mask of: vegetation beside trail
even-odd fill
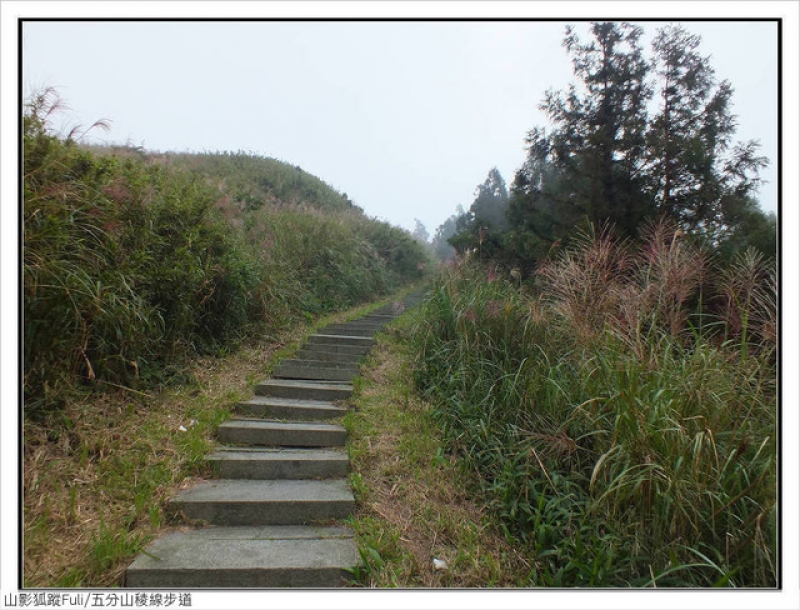
[[[729,267],[721,267],[667,224],[656,225],[639,245],[614,240],[608,231],[589,233],[539,267],[534,280],[525,283],[495,267],[459,262],[443,272],[423,306],[424,314],[414,338],[417,384],[422,396],[432,404],[447,453],[469,470],[488,508],[509,535],[523,547],[533,567],[529,586],[699,586],[774,587],[777,581],[776,296],[774,271],[752,250],[741,254]]]
[[[29,100],[24,117],[23,251],[24,409],[23,431],[24,575],[26,586],[114,586],[125,566],[163,524],[162,505],[184,478],[204,475],[204,461],[215,426],[228,417],[230,407],[267,374],[280,349],[319,320],[331,321],[335,313],[381,298],[422,277],[428,254],[407,232],[371,218],[319,179],[287,164],[242,154],[187,155],[157,154],[129,147],[102,148],[80,145],[80,128],[61,138],[49,125],[60,105],[56,94],[51,89]]]
[[[323,181],[300,168],[274,159],[260,157],[240,151],[195,154],[173,153],[164,157],[164,161],[193,175],[210,185],[221,185],[236,204],[246,210],[253,210],[272,205],[301,204],[330,212],[361,211],[345,193],[339,193]]]
[[[153,538],[184,524],[171,521],[165,508],[167,500],[181,488],[197,479],[210,476],[205,459],[215,446],[214,434],[219,424],[228,419],[235,402],[252,398],[252,390],[280,359],[290,356],[314,327],[359,316],[383,303],[377,303],[321,317],[315,324],[303,321],[265,341],[255,340],[226,355],[197,358],[183,368],[180,381],[155,392],[93,392],[88,388],[73,392],[63,408],[24,423],[24,583],[30,587],[105,587],[118,585],[126,567]]]
[[[415,339],[417,386],[432,405],[448,452],[470,471],[487,507],[532,561],[531,586],[706,586],[775,587],[778,573],[777,508],[777,258],[780,254],[776,215],[762,213],[756,194],[767,159],[759,155],[758,141],[735,142],[734,92],[729,81],[719,81],[698,37],[677,23],[656,28],[649,55],[641,42],[645,29],[625,22],[594,22],[581,30],[568,25],[562,43],[572,63],[574,79],[565,89],[545,91],[540,106],[550,124],[527,132],[527,156],[508,187],[497,169],[490,170],[467,211],[462,206],[435,231],[433,250],[450,265],[436,282]]]
[[[24,118],[24,385],[26,414],[33,417],[64,406],[69,391],[82,383],[106,388],[125,387],[140,391],[162,385],[177,373],[187,357],[218,352],[249,336],[268,337],[293,323],[378,298],[420,277],[427,254],[407,232],[367,217],[345,197],[296,168],[270,160],[240,155],[151,155],[139,150],[93,151],[52,133],[47,122],[59,106],[55,94],[48,90],[29,101]]]
[[[437,423],[431,416],[431,406],[415,394],[413,383],[413,358],[409,341],[417,316],[411,312],[397,320],[378,339],[362,369],[352,401],[355,408],[345,419],[352,470],[350,481],[358,503],[356,513],[350,524],[356,533],[363,564],[355,573],[357,587],[496,587],[525,586],[531,566],[528,560],[508,542],[496,522],[469,490],[468,478],[443,450],[441,433]]]

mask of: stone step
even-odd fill
[[[370,337],[377,333],[382,328],[383,324],[370,324],[366,325],[362,324],[336,324],[320,328],[316,334],[333,335],[360,336]]]
[[[342,382],[351,382],[359,373],[358,369],[352,368],[338,368],[307,366],[300,366],[288,364],[282,364],[274,368],[272,375],[275,379],[287,379]]]
[[[164,588],[170,589],[299,587],[306,588],[344,586],[353,579],[347,570],[359,565],[359,554],[351,530],[341,527],[285,526],[256,527],[214,527],[168,534],[150,544],[145,553],[140,554],[126,572],[125,586],[147,589]]]
[[[318,334],[343,337],[373,338],[378,331],[378,329],[339,328],[332,329],[325,328],[318,331]]]
[[[282,449],[219,447],[216,452],[207,458],[217,476],[224,479],[308,479],[346,477],[349,471],[349,460],[346,451],[329,449]]]
[[[402,303],[398,302],[383,306],[377,309],[372,311],[370,315],[383,315],[387,316],[396,317],[405,311],[405,307]]]
[[[342,417],[348,412],[347,408],[334,405],[333,403],[324,401],[304,400],[263,396],[257,396],[248,401],[238,403],[235,408],[235,413],[246,416],[282,420],[321,420]]]
[[[374,338],[371,336],[367,337],[330,334],[313,334],[308,337],[307,345],[324,345],[353,346],[368,349],[374,344]]]
[[[348,322],[333,322],[322,328],[380,328],[388,322],[388,318],[383,318],[377,317],[375,318],[359,318],[355,320],[351,320]]]
[[[278,364],[281,366],[287,365],[303,367],[322,368],[327,368],[333,370],[342,370],[347,369],[357,374],[358,368],[357,361],[353,360],[349,361],[331,360],[314,360],[308,359],[294,358],[292,359],[284,359]]]
[[[314,359],[318,356],[328,359],[334,355],[343,359],[343,361],[358,361],[363,360],[369,349],[364,347],[336,345],[332,344],[305,344],[294,356],[302,359]]]
[[[217,431],[217,437],[223,443],[235,445],[275,446],[290,447],[327,447],[344,446],[346,441],[346,431],[343,426],[319,422],[306,421],[290,422],[285,422],[255,419],[234,418],[221,424]]]
[[[258,384],[254,391],[256,395],[307,400],[332,401],[347,399],[352,393],[353,385],[345,384],[324,383],[295,380],[283,380],[269,379]]]
[[[313,480],[251,480],[219,479],[202,482],[178,494],[168,504],[170,512],[179,513],[192,520],[202,520],[214,525],[301,525],[330,519],[343,519],[352,514],[355,506],[354,498],[345,479]]]

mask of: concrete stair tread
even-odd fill
[[[220,446],[207,458],[242,459],[312,459],[333,459],[348,458],[347,453],[344,449],[326,448],[295,448],[273,447],[252,447]]]
[[[365,359],[365,354],[350,354],[339,351],[331,351],[320,349],[303,348],[296,353],[295,358],[307,362],[320,364],[328,363],[346,366],[358,367]]]
[[[353,361],[348,362],[312,360],[306,359],[294,358],[292,359],[285,359],[280,362],[278,366],[287,366],[311,368],[322,368],[336,370],[342,369],[358,371],[358,365]]]
[[[379,320],[371,320],[360,318],[348,322],[332,323],[317,329],[318,332],[328,329],[329,330],[334,330],[340,328],[361,328],[368,329],[381,328],[386,322]]]
[[[344,430],[344,427],[340,425],[314,421],[290,421],[274,420],[259,418],[247,418],[238,416],[220,424],[219,428],[239,428],[262,429],[297,430],[311,430],[318,431],[322,430],[339,431]]]
[[[221,424],[217,431],[217,436],[222,443],[233,445],[279,446],[292,447],[323,447],[344,446],[346,442],[346,430],[343,426],[319,421],[282,421],[259,418],[241,418],[237,417]]]
[[[316,383],[305,381],[277,380],[268,379],[259,384],[275,385],[296,387],[299,388],[324,388],[331,384],[323,382]]]
[[[290,526],[263,526],[213,527],[181,532],[173,532],[151,543],[146,552],[138,556],[126,573],[126,586],[143,588],[270,587],[322,587],[341,586],[350,579],[347,570],[359,564],[358,551],[349,529],[338,527]]]
[[[351,515],[355,509],[355,501],[345,478],[327,479],[268,479],[220,479],[201,482],[181,492],[169,502],[169,512],[178,512],[190,520],[201,520],[211,524],[229,526],[284,525],[297,525],[343,519]]]
[[[305,343],[297,353],[313,353],[334,354],[352,357],[364,358],[369,351],[371,346],[363,345],[356,345],[340,344],[333,342],[316,341]]]
[[[259,383],[256,387],[256,392],[261,392],[269,390],[273,390],[289,389],[294,391],[307,392],[310,396],[315,392],[324,392],[330,390],[338,392],[345,390],[352,391],[353,387],[352,384],[325,381],[309,380],[296,380],[274,379],[271,378]],[[326,401],[326,399],[314,398],[309,398],[309,400],[319,400]],[[259,394],[257,395],[266,396],[270,394]]]
[[[224,479],[271,480],[326,479],[347,476],[350,470],[349,458],[346,451],[327,448],[284,448],[258,447],[219,447],[216,452],[206,457],[220,477]]]
[[[370,345],[374,343],[373,339],[369,337],[362,337],[347,335],[342,335],[334,333],[316,333],[309,335],[309,340],[323,337],[333,339],[340,338],[348,342],[354,340],[358,343],[362,343]]]
[[[282,397],[256,395],[251,399],[237,404],[249,404],[270,406],[310,408],[325,410],[327,409],[341,411],[347,409],[336,405],[333,401],[315,400],[297,399]]]
[[[353,331],[368,333],[376,333],[380,331],[384,324],[375,323],[377,324],[351,324],[331,325],[318,329],[316,334],[333,335],[345,335]]]
[[[274,369],[273,374],[274,379],[293,379],[298,380],[321,381],[328,383],[352,383],[352,381],[359,373],[358,369],[297,366],[289,364],[282,364]]]
[[[276,368],[273,372],[273,379],[285,380],[312,381],[330,383],[339,385],[344,384],[352,385],[355,378],[360,375],[360,371],[356,369],[338,368],[329,368],[299,367],[289,365]]]
[[[336,405],[329,401],[318,401],[262,396],[256,396],[251,401],[237,403],[235,411],[243,416],[249,416],[257,418],[286,421],[302,421],[325,420],[342,417],[350,410],[345,407]]]
[[[317,334],[328,335],[337,335],[351,337],[353,336],[358,337],[371,337],[379,332],[380,328],[373,327],[351,326],[341,327],[320,329]]]
[[[368,349],[374,344],[375,340],[372,336],[345,335],[337,334],[313,334],[308,337],[306,345],[329,345],[333,344],[339,346],[359,347],[363,349]]]
[[[349,398],[353,390],[353,384],[345,382],[325,382],[305,380],[268,379],[258,384],[255,388],[255,395],[279,396],[298,399],[334,401]]]
[[[219,502],[268,504],[278,502],[287,502],[291,503],[304,502],[324,503],[342,501],[353,501],[353,495],[345,479],[316,480],[260,480],[217,479],[199,483],[179,493],[170,503],[180,504],[188,502]]]

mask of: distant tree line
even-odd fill
[[[583,42],[572,27],[567,27],[563,45],[571,57],[576,81],[564,91],[547,91],[540,107],[550,119],[550,129],[535,127],[527,133],[527,156],[508,189],[498,169],[492,168],[468,210],[460,209],[436,230],[432,245],[441,258],[474,250],[483,260],[492,260],[529,273],[544,256],[563,245],[581,224],[610,224],[619,237],[637,238],[642,227],[659,217],[671,220],[684,235],[705,244],[725,258],[750,246],[773,258],[776,253],[776,215],[762,213],[753,195],[768,159],[758,155],[757,141],[733,142],[737,121],[731,110],[733,89],[728,81],[717,82],[710,58],[699,53],[701,38],[674,24],[659,29],[652,43],[652,56],[646,57],[640,42],[642,28],[625,23],[602,22],[590,24],[590,41]]]

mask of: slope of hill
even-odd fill
[[[174,366],[193,354],[214,352],[246,337],[269,335],[301,318],[338,310],[381,296],[421,276],[427,253],[407,232],[370,218],[344,196],[303,170],[280,162],[241,153],[191,154],[152,154],[136,148],[87,148],[52,134],[47,121],[58,101],[50,90],[29,101],[24,119],[24,376],[27,413],[51,409],[63,403],[63,390],[81,382],[140,388],[165,382]]]
[[[306,172],[302,168],[274,159],[241,152],[218,152],[201,154],[179,153],[168,154],[166,158],[175,166],[183,169],[207,182],[222,186],[236,204],[247,210],[254,210],[268,204],[302,203],[329,212],[360,210],[346,195],[338,192],[322,180]]]

